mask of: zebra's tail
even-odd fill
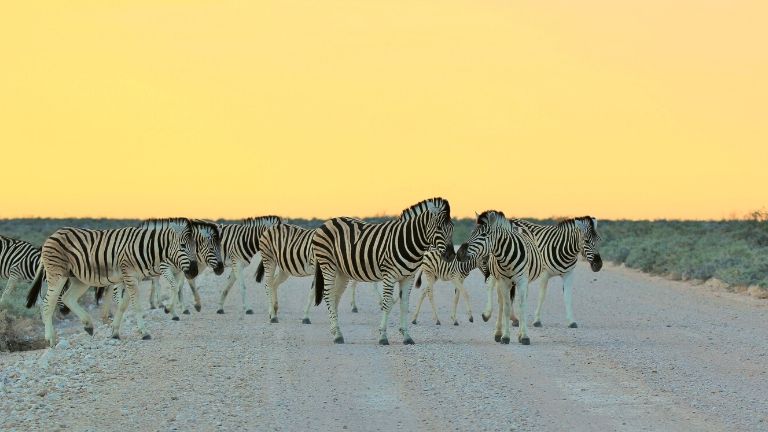
[[[255,276],[255,279],[257,283],[261,283],[263,279],[265,271],[263,260],[259,262]]]
[[[320,265],[316,263],[315,266],[315,284],[314,282],[315,290],[315,306],[319,305],[322,301],[324,289],[324,279],[322,273]]]
[[[418,273],[415,283],[414,287],[418,289],[421,287],[423,271],[420,270]]]
[[[30,308],[35,305],[39,297],[42,285],[44,275],[43,266],[40,262],[36,271],[35,278],[30,289],[27,296],[27,300],[26,307]]]

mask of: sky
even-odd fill
[[[188,0],[70,1],[7,2],[0,17],[0,185],[0,217],[187,217],[232,218],[273,214],[289,217],[367,216],[393,214],[423,199],[439,195],[450,200],[454,216],[465,217],[487,209],[499,209],[510,215],[536,217],[591,215],[603,219],[716,219],[740,216],[768,205],[768,1],[678,1],[324,0],[198,1]]]

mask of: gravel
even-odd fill
[[[333,345],[324,304],[311,310],[312,325],[300,324],[309,279],[291,279],[281,287],[281,323],[268,324],[263,288],[248,280],[249,295],[257,300],[256,314],[216,314],[216,299],[226,279],[207,273],[201,277],[203,311],[174,322],[159,309],[145,312],[152,340],[141,341],[130,312],[124,321],[121,340],[111,340],[109,326],[99,325],[91,338],[77,325],[60,329],[60,341],[54,349],[0,355],[0,430],[245,430],[479,430],[483,431],[696,430],[768,430],[768,375],[765,367],[768,360],[768,302],[644,275],[608,264],[600,274],[579,267],[573,301],[579,329],[566,328],[559,280],[553,280],[543,317],[544,328],[530,328],[531,346],[493,343],[493,321],[469,323],[459,314],[460,327],[433,325],[425,308],[419,324],[410,328],[417,345],[403,346],[397,328],[399,306],[390,318],[390,347],[376,345],[379,314],[374,297],[364,289],[357,298],[361,313],[351,314],[348,295],[341,301],[341,326],[348,344]],[[474,273],[467,281],[474,310],[483,310],[482,278]],[[438,282],[435,294],[441,316],[449,316],[452,286]],[[538,293],[533,288],[529,306],[529,319]],[[239,302],[239,296],[230,296],[230,303]]]

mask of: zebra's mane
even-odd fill
[[[191,227],[195,230],[207,229],[212,232],[216,240],[221,239],[221,229],[219,225],[213,222],[208,220],[198,219],[190,219]]]
[[[139,227],[147,229],[152,228],[159,226],[167,226],[171,224],[184,224],[190,226],[192,225],[192,221],[186,218],[176,217],[170,218],[150,218],[145,220],[140,223]]]
[[[252,217],[246,218],[242,220],[242,224],[247,225],[257,225],[261,224],[268,225],[277,225],[282,223],[281,217],[273,215],[266,215],[268,216]]]
[[[438,209],[442,208],[445,212],[447,220],[451,220],[450,209],[450,205],[448,201],[440,197],[436,197],[424,200],[405,209],[401,212],[400,219],[408,219],[429,210],[431,205]]]
[[[479,225],[484,225],[492,228],[494,227],[498,227],[507,229],[511,229],[511,224],[503,212],[494,210],[487,210],[478,215],[476,223]]]

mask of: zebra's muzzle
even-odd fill
[[[443,255],[443,259],[447,261],[451,261],[456,257],[456,253],[453,244],[451,244],[447,246],[445,251]]]
[[[198,266],[196,261],[191,261],[189,265],[189,268],[184,272],[186,277],[189,279],[191,279],[195,278],[198,274]]]
[[[590,263],[591,268],[593,272],[597,272],[601,270],[603,263],[600,255],[596,254],[593,259]]]
[[[222,262],[218,262],[218,264],[213,268],[215,275],[221,275],[224,271],[224,265]]]

